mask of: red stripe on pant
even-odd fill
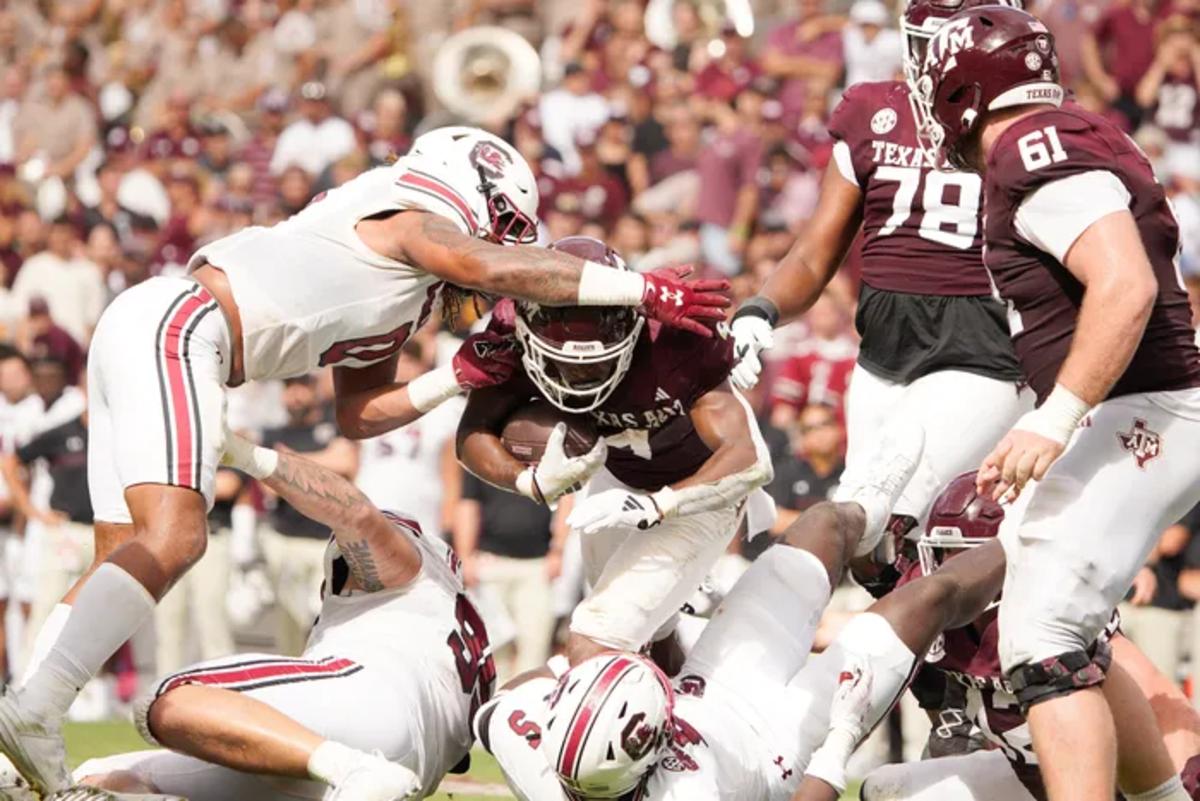
[[[159,696],[179,687],[194,684],[220,687],[281,678],[294,679],[325,677],[359,666],[352,660],[342,658],[319,662],[305,661],[281,662],[261,666],[232,669],[223,669],[218,666],[209,671],[201,671],[185,673],[167,681],[159,691]]]
[[[212,301],[211,294],[202,289],[182,303],[170,320],[165,331],[162,350],[174,420],[174,437],[175,481],[182,486],[197,487],[199,483],[195,460],[198,455],[193,453],[193,432],[195,423],[192,418],[193,411],[198,415],[200,410],[193,410],[189,396],[186,376],[181,354],[184,332],[192,318],[199,310]],[[168,464],[168,479],[173,469]]]

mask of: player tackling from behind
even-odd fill
[[[38,792],[54,791],[68,781],[59,723],[80,689],[149,616],[156,602],[206,549],[206,523],[223,436],[224,387],[250,380],[293,377],[326,366],[334,368],[338,424],[348,437],[370,437],[409,422],[451,395],[501,378],[515,356],[485,339],[475,340],[448,366],[403,385],[395,382],[396,360],[403,343],[430,318],[448,285],[547,303],[638,307],[648,316],[711,335],[704,323],[722,316],[724,282],[682,282],[672,273],[647,276],[616,272],[565,253],[518,245],[535,241],[536,182],[528,166],[509,144],[476,128],[446,128],[424,134],[397,163],[366,172],[316,200],[300,213],[270,228],[249,228],[204,247],[190,259],[188,278],[156,277],[125,291],[108,307],[97,326],[89,356],[89,487],[95,516],[97,566],[73,589],[39,637],[44,660],[23,687],[0,700],[0,748]]]
[[[1001,664],[1027,717],[1049,796],[1054,801],[1107,798],[1115,782],[1116,728],[1103,690],[1104,670],[1094,660],[1093,645],[1160,533],[1200,500],[1200,365],[1185,292],[1175,264],[1180,230],[1149,162],[1128,137],[1105,119],[1064,102],[1053,38],[1037,18],[1016,9],[993,6],[959,12],[932,39],[914,95],[928,141],[954,165],[983,173],[986,214],[985,262],[1001,297],[1008,303],[1016,352],[1040,406],[1020,419],[982,463],[977,483],[996,498],[1017,498],[1001,538],[1007,555],[1007,574],[999,611]],[[1177,777],[1145,797],[1173,798],[1182,793]]]
[[[323,604],[302,657],[294,659],[264,654],[240,654],[192,666],[161,680],[152,694],[135,706],[135,720],[144,738],[169,750],[136,752],[86,763],[77,773],[91,785],[122,791],[169,793],[194,801],[321,799],[325,801],[397,801],[432,794],[443,776],[466,757],[472,742],[470,715],[492,695],[495,674],[487,634],[477,612],[465,596],[457,558],[440,539],[423,536],[417,523],[377,508],[348,480],[298,455],[258,447],[229,432],[224,461],[258,479],[303,514],[333,530],[327,554]]]

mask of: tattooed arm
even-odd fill
[[[432,213],[397,213],[386,218],[361,220],[356,228],[364,243],[374,250],[397,260],[416,265],[456,286],[553,305],[570,305],[578,302],[580,282],[584,261],[577,257],[535,246],[501,246],[464,234],[450,221]],[[639,289],[636,300],[640,300],[641,294]]]
[[[293,453],[275,451],[278,461],[273,471],[261,480],[302,514],[329,527],[350,570],[353,582],[362,590],[377,591],[406,585],[418,574],[422,559],[415,545],[391,523],[364,494],[345,478]],[[234,467],[242,468],[241,459],[231,460]],[[235,450],[227,443],[227,460]],[[251,446],[258,451],[268,450]]]

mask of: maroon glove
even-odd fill
[[[468,391],[505,383],[511,376],[521,356],[515,338],[486,330],[468,337],[452,359],[452,365],[457,382],[463,390]]]
[[[729,280],[684,280],[694,269],[690,266],[685,265],[658,269],[645,274],[645,291],[639,308],[648,318],[707,337],[713,336],[712,325],[726,318],[725,310],[731,305]]]

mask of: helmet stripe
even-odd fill
[[[631,659],[622,656],[616,658],[607,666],[587,692],[583,702],[576,711],[570,723],[557,766],[559,775],[574,779],[588,734],[594,722],[596,712],[620,678],[634,668],[635,664]]]
[[[402,174],[397,180],[397,183],[425,190],[433,193],[453,207],[464,217],[473,233],[478,229],[478,224],[469,206],[463,198],[447,184],[436,178],[427,174],[410,170]]]

